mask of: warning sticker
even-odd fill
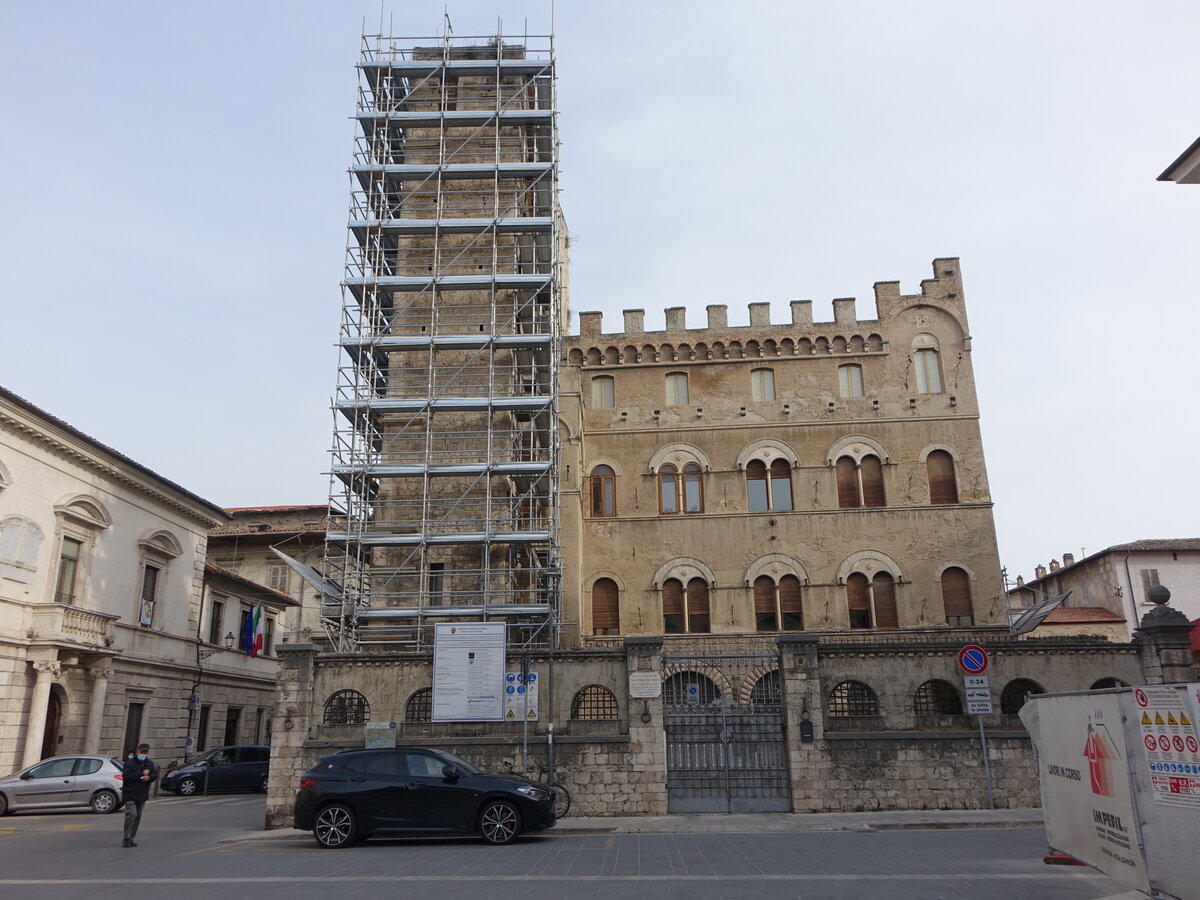
[[[1144,711],[1140,720],[1146,764],[1154,797],[1160,803],[1177,806],[1200,807],[1200,737],[1185,710],[1186,697],[1172,687],[1150,686],[1138,689],[1135,695],[1137,703]]]

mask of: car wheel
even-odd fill
[[[175,790],[176,794],[180,796],[190,796],[196,794],[198,787],[198,782],[193,778],[185,778],[180,781]]]
[[[345,805],[336,803],[322,809],[315,819],[312,830],[319,845],[325,848],[333,849],[342,847],[354,839],[356,829],[353,810]]]
[[[264,775],[261,780],[257,788],[258,792],[266,794],[268,790],[269,776]]]
[[[501,800],[496,800],[485,804],[480,815],[480,832],[486,842],[496,845],[508,844],[521,833],[521,818],[518,809],[511,803]]]
[[[102,814],[112,813],[118,808],[118,797],[113,791],[107,790],[99,790],[91,797],[89,805],[93,813]]]
[[[10,813],[7,800],[4,794],[0,793],[0,816],[11,814]]]

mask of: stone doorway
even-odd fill
[[[44,728],[40,759],[46,759],[57,754],[59,747],[59,739],[63,708],[62,699],[60,694],[61,688],[52,684],[48,700],[46,720]]]
[[[791,804],[778,656],[772,655],[725,655],[721,656],[663,656],[663,704],[666,735],[668,813],[753,812],[791,811]]]

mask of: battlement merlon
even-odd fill
[[[877,318],[870,320],[861,320],[861,324],[877,323],[892,316],[901,309],[927,304],[946,310],[959,320],[964,332],[968,334],[963,297],[959,258],[937,258],[933,262],[934,278],[922,280],[919,294],[902,295],[899,281],[881,281],[874,284]],[[834,316],[833,322],[813,322],[812,300],[790,300],[791,323],[771,323],[769,302],[748,303],[749,325],[734,328],[792,327],[834,324],[847,326],[858,324],[855,298],[837,298],[832,301]],[[702,331],[729,330],[727,305],[717,304],[707,306],[707,325],[702,328],[687,328],[685,307],[670,307],[665,310],[665,330],[655,334],[673,334]],[[623,332],[603,332],[603,312],[589,311],[579,313],[579,336],[599,336],[603,334],[645,335],[645,311],[641,309],[623,311]]]

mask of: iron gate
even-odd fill
[[[667,755],[668,813],[791,811],[778,656],[772,655],[725,655],[721,656],[664,656],[663,697]]]

